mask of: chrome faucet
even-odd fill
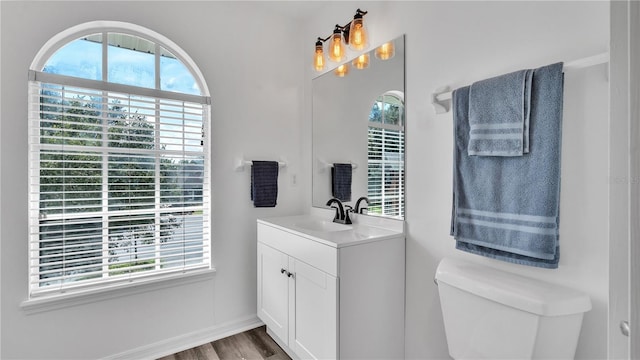
[[[336,198],[332,198],[325,204],[336,210],[333,222],[344,224],[353,224],[349,216],[349,212],[353,210],[349,205],[345,213],[345,208],[340,200]],[[337,206],[332,205],[337,203]]]
[[[361,209],[360,206],[361,201],[365,201],[367,205],[368,206],[369,204],[369,199],[366,197],[360,197],[357,201],[355,205],[355,213],[360,214],[364,213],[363,212],[363,210],[368,209],[368,207],[362,207]]]

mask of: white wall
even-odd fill
[[[256,7],[247,2],[28,2],[3,2],[1,15],[2,97],[0,156],[1,164],[1,268],[2,358],[97,358],[120,353],[152,344],[151,351],[162,341],[189,334],[205,336],[255,318],[256,308],[256,217],[298,213],[303,210],[305,187],[291,184],[291,178],[295,173],[306,184],[300,152],[302,145],[301,113],[303,69],[296,44],[295,22],[270,13],[265,6]],[[27,75],[29,65],[42,45],[56,33],[78,24],[95,20],[111,20],[131,22],[154,30],[180,45],[198,64],[208,83],[213,101],[211,138],[213,153],[213,240],[214,262],[217,272],[213,277],[194,283],[34,314],[26,314],[19,306],[27,297]],[[280,173],[278,207],[254,209],[249,199],[249,172],[234,172],[234,159],[242,155],[250,159],[271,159],[286,158],[289,166]],[[280,49],[278,56],[271,55],[274,48]]]
[[[608,88],[605,65],[566,74],[563,134],[561,217],[560,237],[562,251],[558,270],[547,270],[509,264],[457,251],[449,234],[451,206],[452,136],[451,113],[436,116],[429,102],[431,91],[443,85],[458,87],[489,77],[523,68],[536,67],[559,61],[569,61],[607,51],[609,37],[608,2],[339,2],[320,10],[306,28],[305,59],[310,58],[313,40],[318,36],[327,36],[335,23],[346,23],[358,7],[369,12],[366,18],[374,46],[406,33],[407,181],[406,354],[408,358],[444,358],[448,356],[437,290],[432,280],[439,260],[445,257],[456,257],[576,288],[590,294],[594,309],[586,314],[576,358],[603,359],[607,354],[608,256]],[[307,88],[315,75],[309,62],[307,66]],[[304,106],[311,106],[308,97]]]

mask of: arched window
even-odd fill
[[[373,105],[369,115],[368,136],[368,214],[376,214],[402,218],[404,214],[404,131],[404,97],[401,92],[390,91],[377,98]]]
[[[210,100],[204,79],[193,62],[179,47],[160,35],[132,24],[113,22],[92,22],[72,28],[51,39],[41,50],[32,64],[29,83],[30,202],[30,297],[104,286],[120,282],[142,281],[211,268],[209,220],[210,216],[209,145],[206,136],[210,111]]]

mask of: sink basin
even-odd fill
[[[351,230],[353,226],[336,223],[330,221],[315,219],[310,219],[295,223],[294,225],[299,228],[311,231],[329,232],[333,232]]]

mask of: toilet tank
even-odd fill
[[[573,359],[575,352],[582,323],[583,314],[591,309],[591,302],[589,297],[581,292],[558,285],[459,260],[445,258],[440,262],[435,276],[438,287],[449,352],[454,359]]]

